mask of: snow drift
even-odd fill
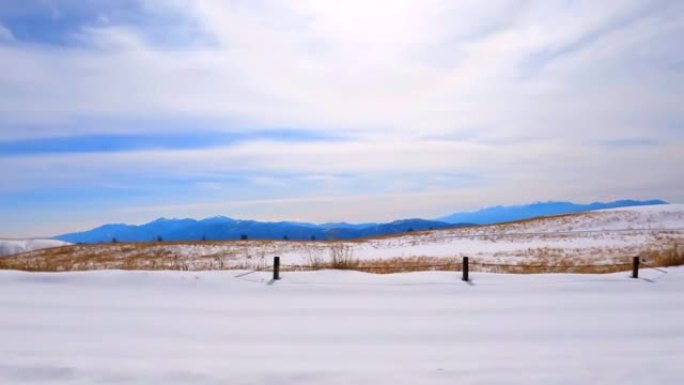
[[[15,254],[19,253],[47,248],[69,245],[69,243],[62,241],[50,239],[0,239],[0,256]]]

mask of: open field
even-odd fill
[[[74,245],[38,250],[0,258],[0,268],[36,271],[70,271],[108,269],[141,270],[201,270],[268,269],[274,256],[280,256],[286,270],[301,270],[327,268],[351,269],[381,273],[426,270],[458,270],[462,256],[470,256],[474,271],[531,273],[550,272],[597,272],[602,273],[629,270],[631,256],[642,255],[653,267],[684,264],[684,206],[672,204],[615,209],[535,219],[504,224],[430,231],[343,242],[262,241],[121,243],[86,245]]]
[[[684,268],[644,269],[641,279],[631,279],[624,273],[601,275],[520,275],[478,274],[470,284],[461,282],[457,273],[438,272],[380,275],[343,271],[289,272],[280,281],[270,282],[268,273],[255,273],[236,279],[237,272],[161,272],[115,271],[47,273],[0,271],[0,384],[84,384],[107,383],[146,384],[401,384],[679,384],[684,376]]]

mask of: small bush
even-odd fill
[[[346,270],[350,269],[354,269],[359,266],[359,261],[353,257],[353,252],[350,246],[343,243],[335,243],[330,248],[330,260],[331,268],[336,269]]]

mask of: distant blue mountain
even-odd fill
[[[171,219],[161,218],[142,225],[108,224],[87,231],[60,235],[53,238],[74,243],[92,243],[117,241],[124,242],[142,242],[160,239],[168,241],[217,240],[237,240],[245,236],[249,239],[328,240],[344,240],[416,231],[464,226],[470,224],[490,224],[543,216],[572,213],[600,209],[630,206],[665,204],[662,200],[640,201],[624,200],[607,203],[598,202],[585,205],[568,202],[543,202],[518,206],[496,206],[472,212],[456,213],[436,220],[414,219],[399,220],[387,223],[374,223],[352,224],[343,222],[335,223],[316,224],[301,222],[262,222],[250,220],[238,220],[223,216],[210,217],[201,220],[189,219]]]
[[[482,209],[477,211],[456,213],[436,219],[439,221],[450,223],[470,223],[482,225],[513,221],[543,216],[567,214],[602,209],[635,206],[667,204],[667,202],[660,200],[637,201],[633,200],[621,200],[607,203],[600,202],[596,202],[588,204],[577,204],[569,202],[540,202],[526,205],[510,206],[496,206]]]
[[[117,241],[122,242],[136,242],[153,241],[160,238],[165,241],[218,240],[237,240],[245,236],[249,239],[328,240],[336,239],[343,240],[405,232],[454,227],[458,225],[420,219],[408,219],[382,224],[372,223],[364,224],[330,223],[321,225],[299,222],[261,222],[249,220],[240,220],[219,216],[201,220],[187,219],[169,219],[163,218],[141,225],[109,224],[86,231],[59,235],[55,239],[76,243],[92,243]]]
[[[320,225],[321,228],[328,229],[344,228],[347,229],[361,229],[379,225],[377,224],[379,223],[372,223],[352,224],[344,222],[332,222],[330,223],[325,223]]]

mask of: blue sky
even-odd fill
[[[46,236],[112,222],[140,223],[159,217],[202,217],[218,215],[266,220],[341,221],[375,221],[409,217],[435,217],[483,206],[549,200],[595,201],[627,198],[684,201],[684,51],[677,49],[684,34],[684,3],[677,1],[411,1],[309,1],[113,0],[102,1],[6,0],[0,6],[0,209],[0,237]]]

